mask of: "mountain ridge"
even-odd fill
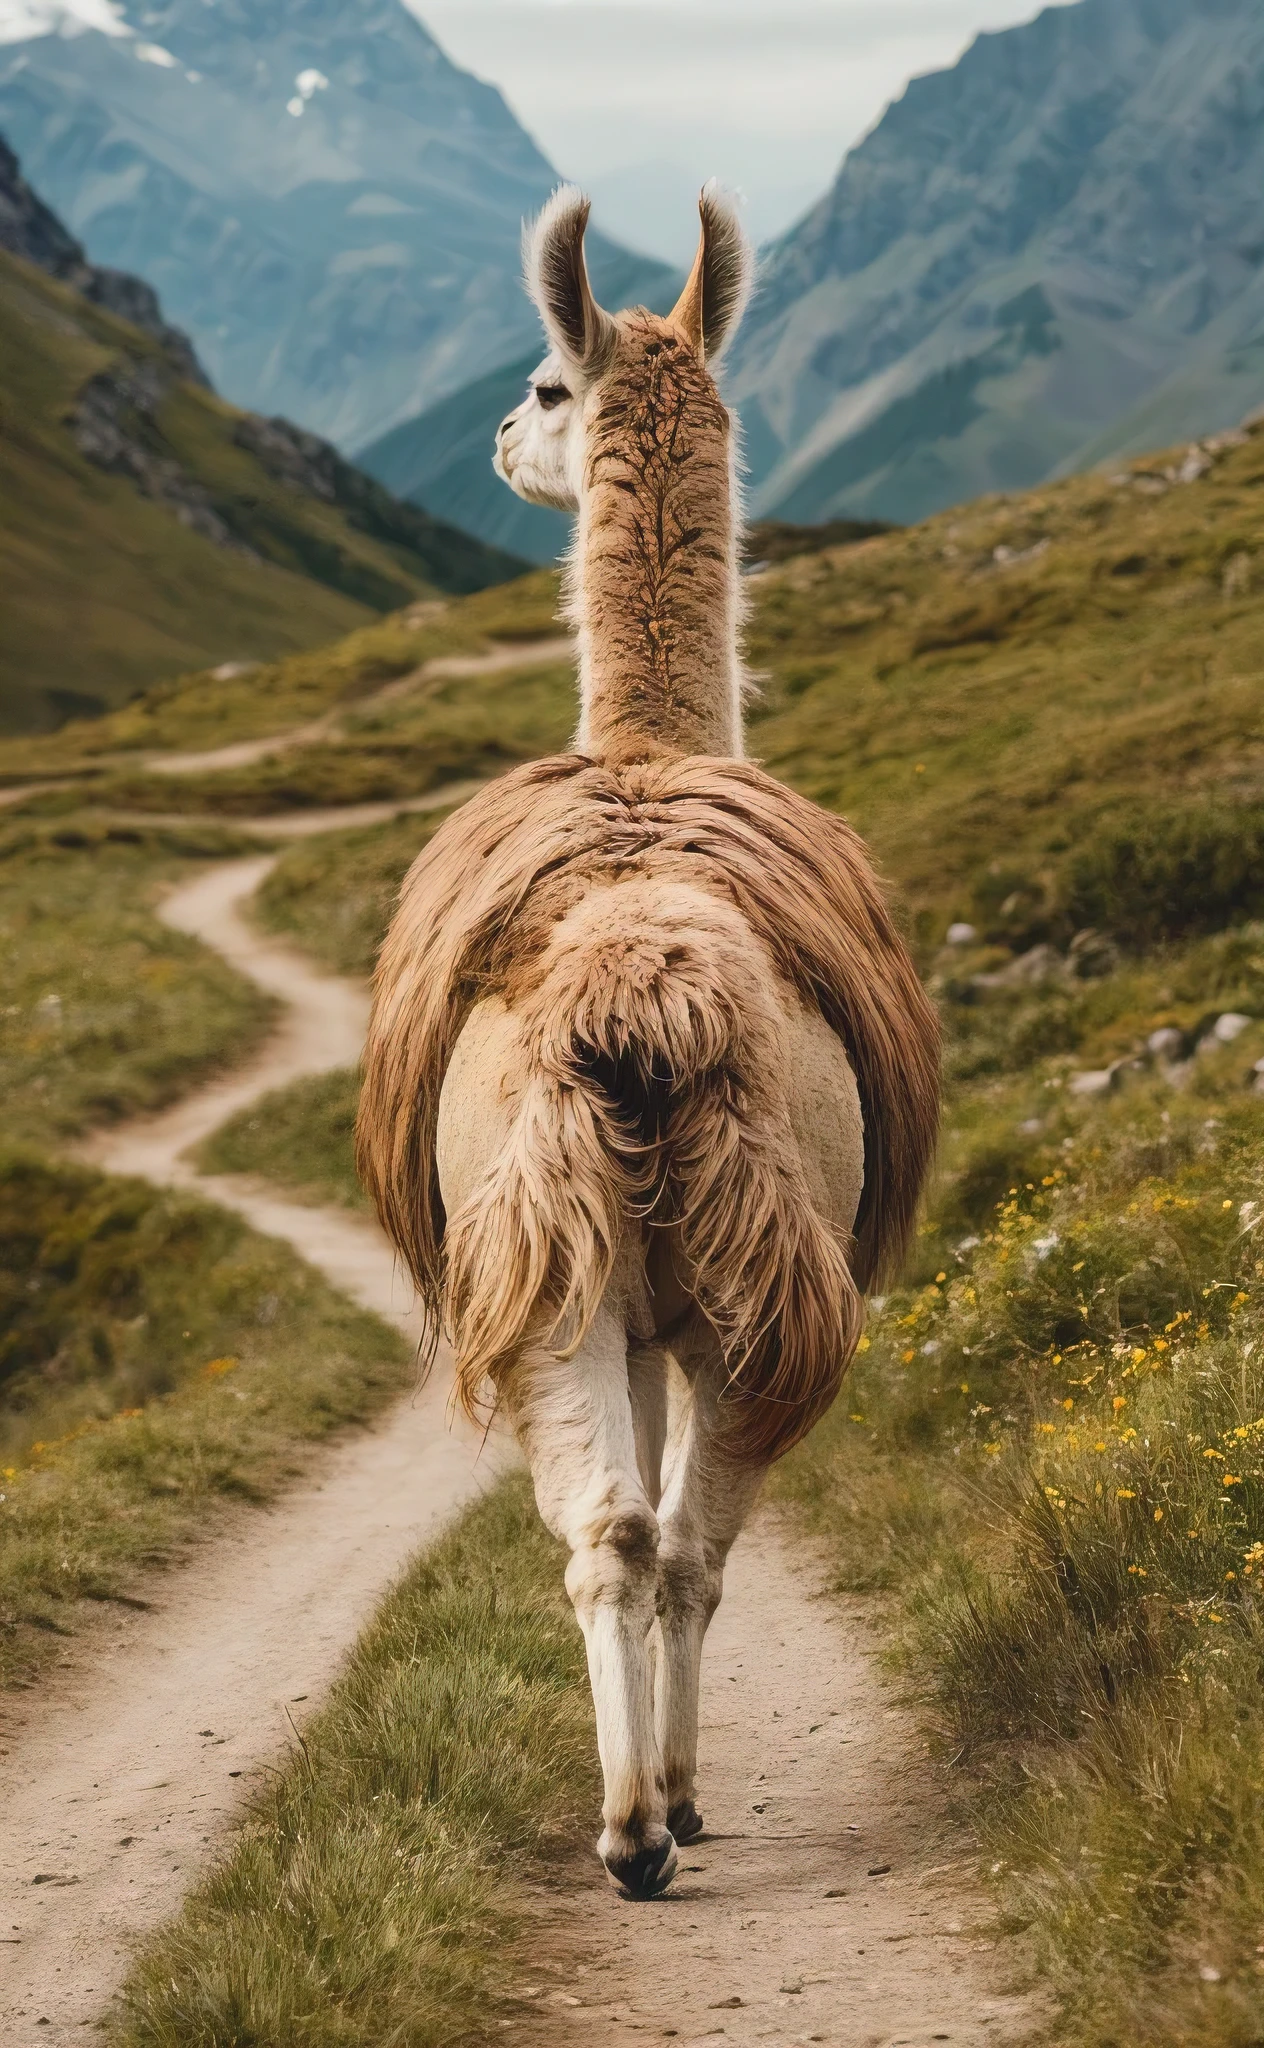
[[[745,423],[757,513],[793,519],[851,515],[908,520],[990,489],[1014,489],[1129,449],[1227,427],[1264,396],[1264,238],[1256,219],[1264,166],[1264,22],[1246,0],[1209,0],[1192,22],[1183,0],[1085,0],[1045,10],[1030,23],[979,36],[955,67],[915,79],[845,160],[829,193],[763,256],[759,291],[733,353],[729,382]],[[1152,403],[1168,387],[1166,412]]]
[[[458,68],[400,0],[218,0],[151,0],[137,30],[119,10],[118,32],[47,33],[0,46],[0,118],[38,186],[97,260],[144,275],[195,343],[217,388],[251,410],[287,416],[350,451],[529,348],[536,319],[520,288],[519,224],[546,200],[559,177],[494,87]],[[672,270],[593,235],[593,265],[599,288],[612,297],[663,296],[676,282]]]

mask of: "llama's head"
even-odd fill
[[[545,325],[550,351],[532,377],[527,396],[498,429],[493,467],[526,501],[575,512],[584,483],[588,430],[601,411],[602,390],[617,389],[621,409],[635,409],[638,391],[648,392],[673,357],[680,373],[706,387],[720,419],[725,419],[709,375],[740,320],[751,286],[753,257],[735,211],[713,186],[700,199],[701,237],[693,269],[675,308],[663,318],[638,309],[612,316],[597,304],[589,283],[583,246],[591,204],[576,188],[561,188],[524,236],[525,280]]]

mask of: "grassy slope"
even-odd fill
[[[266,2042],[272,2048],[348,2048],[356,2042],[446,2048],[488,2037],[513,1983],[534,1974],[512,1949],[516,1901],[510,1878],[540,1853],[591,1828],[598,1796],[582,1646],[562,1590],[560,1558],[539,1521],[525,1481],[503,1484],[411,1568],[364,1634],[327,1706],[305,1727],[302,1750],[265,1796],[221,1866],[195,1891],[171,1926],[147,1944],[115,2013],[109,2036],[116,2048],[223,2048],[226,2043]]]
[[[346,1423],[368,1419],[415,1371],[409,1348],[393,1331],[344,1300],[284,1245],[251,1232],[238,1218],[206,1204],[21,1152],[0,1154],[0,1683],[29,1680],[82,1621],[78,1601],[129,1597],[139,1577],[208,1531],[208,1510],[218,1500],[264,1498],[302,1467],[308,1446]]]
[[[354,1160],[354,1128],[361,1080],[358,1069],[343,1069],[312,1076],[261,1097],[221,1125],[197,1149],[195,1157],[199,1170],[206,1173],[246,1173],[260,1175],[310,1204],[333,1203],[366,1212],[370,1206],[357,1177]]]
[[[0,389],[4,392],[0,456],[0,557],[6,596],[0,619],[0,730],[39,730],[77,712],[116,703],[167,674],[233,659],[264,659],[331,639],[383,609],[433,588],[419,557],[353,528],[341,510],[277,484],[233,438],[234,413],[213,395],[178,384],[162,408],[161,426],[173,456],[225,506],[265,559],[258,562],[202,539],[124,478],[106,473],[80,457],[65,421],[78,391],[90,378],[121,359],[155,357],[157,344],[16,259],[0,253]]]
[[[291,1252],[210,1206],[59,1163],[13,1142],[49,1147],[101,1121],[160,1105],[248,1051],[271,1020],[270,1002],[211,953],[157,921],[151,903],[161,888],[239,844],[221,825],[134,832],[85,814],[59,827],[39,828],[11,819],[0,833],[0,924],[7,974],[0,1023],[0,1089],[5,1105],[5,1149],[0,1156],[0,1494],[0,1683],[32,1674],[80,1622],[76,1601],[114,1597],[201,1528],[214,1498],[266,1495],[303,1461],[305,1445],[342,1423],[368,1416],[409,1378],[408,1350],[391,1330],[345,1303]]]
[[[1247,2048],[1258,2041],[1264,1931],[1264,1609],[1264,1263],[1256,1227],[1264,1191],[1264,1100],[1250,1085],[1264,1046],[1264,926],[1252,926],[1129,966],[1074,994],[1018,992],[949,1012],[954,1075],[941,1174],[907,1286],[885,1303],[842,1405],[778,1476],[777,1488],[834,1547],[840,1586],[884,1592],[894,1609],[900,1662],[926,1696],[1013,1915],[1030,1924],[1061,2006],[1059,2041],[1085,2048],[1144,2041],[1148,2048]],[[1258,1018],[1230,1048],[1198,1055],[1177,1083],[1139,1066],[1105,1099],[1077,1099],[1065,1086],[1071,1067],[1133,1052],[1148,1027],[1197,1024],[1229,1008]]]
[[[138,753],[165,750],[199,750],[283,731],[358,700],[439,656],[480,653],[507,641],[528,641],[556,635],[556,579],[547,572],[461,600],[430,599],[363,627],[333,645],[290,656],[241,676],[220,678],[202,671],[179,675],[105,717],[77,720],[54,735],[6,744],[3,777],[12,783],[43,776],[116,774]],[[150,807],[168,808],[171,801],[171,782],[148,784]]]
[[[1037,1941],[1060,2001],[1059,2040],[1086,2048],[1257,2048],[1264,1968],[1264,1638],[1257,1590],[1264,1567],[1264,1269],[1256,1225],[1264,1204],[1264,1102],[1252,1085],[1264,1048],[1264,927],[1240,921],[1259,907],[1260,591],[1264,584],[1264,438],[1257,436],[1197,483],[1153,493],[1091,479],[968,511],[849,552],[789,564],[759,582],[754,640],[771,679],[753,741],[770,766],[857,818],[910,898],[924,958],[948,1014],[949,1110],[940,1175],[907,1285],[879,1315],[846,1401],[779,1476],[778,1487],[836,1551],[840,1584],[878,1589],[891,1605],[904,1672],[927,1699],[1000,1886]],[[287,853],[270,886],[266,915],[314,938],[342,905],[325,957],[364,965],[418,828],[404,823],[350,842],[352,885],[343,898],[337,841]],[[1087,982],[1062,966],[1043,987],[978,990],[972,978],[1045,936],[1061,946],[1090,915],[1119,941]],[[1234,1044],[1165,1076],[1144,1054],[1149,1032],[1170,1025],[1193,1047],[1227,1010],[1257,1019]],[[344,1080],[322,1174],[345,1184],[351,1088]],[[1100,1100],[1075,1095],[1070,1077],[1121,1061],[1118,1089]],[[948,917],[968,913],[981,925],[976,949],[935,951]],[[1026,563],[994,560],[1048,540]]]
[[[266,997],[207,950],[157,921],[151,905],[166,884],[193,872],[197,859],[234,850],[235,840],[221,827],[137,830],[112,825],[86,814],[71,823],[43,828],[12,819],[0,828],[0,927],[6,960],[4,1004],[0,1010],[0,1084],[7,1137],[45,1143],[70,1138],[91,1124],[162,1105],[217,1068],[243,1057],[266,1027],[273,1011]]]

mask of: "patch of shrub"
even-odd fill
[[[1146,806],[1128,820],[1115,815],[1101,821],[1067,862],[1059,892],[1065,917],[1075,929],[1090,926],[1107,931],[1138,952],[1166,941],[1217,931],[1264,912],[1264,808],[1207,801],[1183,806]]]

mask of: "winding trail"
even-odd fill
[[[190,1564],[147,1587],[153,1606],[92,1628],[47,1698],[20,1694],[4,1704],[0,1757],[0,2039],[7,2048],[81,2039],[125,1973],[131,1941],[170,1913],[243,1803],[254,1775],[268,1766],[324,1693],[366,1617],[416,1548],[499,1473],[507,1449],[447,1420],[448,1377],[441,1358],[427,1386],[376,1426],[322,1453],[312,1475],[267,1509],[243,1511]],[[413,1337],[421,1334],[409,1287],[397,1278],[393,1254],[374,1224],[344,1212],[291,1204],[255,1180],[198,1176],[182,1154],[242,1105],[301,1076],[357,1061],[369,1006],[362,986],[318,972],[297,950],[259,935],[241,912],[275,859],[265,855],[210,869],[168,897],[159,914],[217,950],[285,1005],[278,1027],[252,1062],[163,1112],[96,1134],[79,1153],[104,1169],[200,1191],[240,1211],[258,1229],[285,1239],[349,1295]],[[305,814],[308,832],[345,825],[344,813]]]
[[[881,2048],[1017,2043],[1037,2025],[1036,2005],[1006,1988],[1015,1963],[997,1937],[912,1715],[894,1703],[875,1671],[872,1609],[825,1599],[820,1564],[764,1512],[737,1545],[703,1669],[702,1788],[708,1833],[681,1853],[681,1878],[665,1899],[646,1906],[619,1901],[581,1848],[532,1893],[519,1996],[503,2023],[508,2037],[544,2048],[629,2048],[646,2040]],[[173,1911],[239,1813],[254,1776],[267,1770],[327,1688],[359,1628],[412,1552],[509,1461],[508,1446],[447,1427],[443,1359],[426,1388],[376,1427],[324,1453],[314,1474],[268,1509],[243,1513],[184,1569],[157,1583],[153,1606],[96,1628],[49,1697],[11,1713],[0,1743],[0,2041],[7,2048],[83,2040],[125,1972],[131,1942]],[[105,1168],[204,1191],[290,1243],[352,1297],[414,1335],[412,1300],[376,1227],[352,1215],[290,1203],[254,1179],[197,1176],[183,1153],[266,1089],[358,1059],[368,1007],[363,987],[319,972],[293,947],[261,936],[241,913],[276,858],[264,854],[214,867],[170,895],[160,915],[218,950],[284,1005],[277,1029],[250,1063],[162,1113],[95,1135],[81,1154]],[[417,801],[246,821],[252,833],[289,838],[448,803],[455,790]]]
[[[571,636],[558,636],[534,642],[505,643],[489,653],[436,657],[351,704],[337,705],[313,721],[272,735],[184,753],[168,752],[148,757],[144,763],[149,772],[176,777],[252,765],[265,758],[340,736],[347,721],[362,711],[399,698],[429,683],[544,666],[573,658],[576,647]]]

